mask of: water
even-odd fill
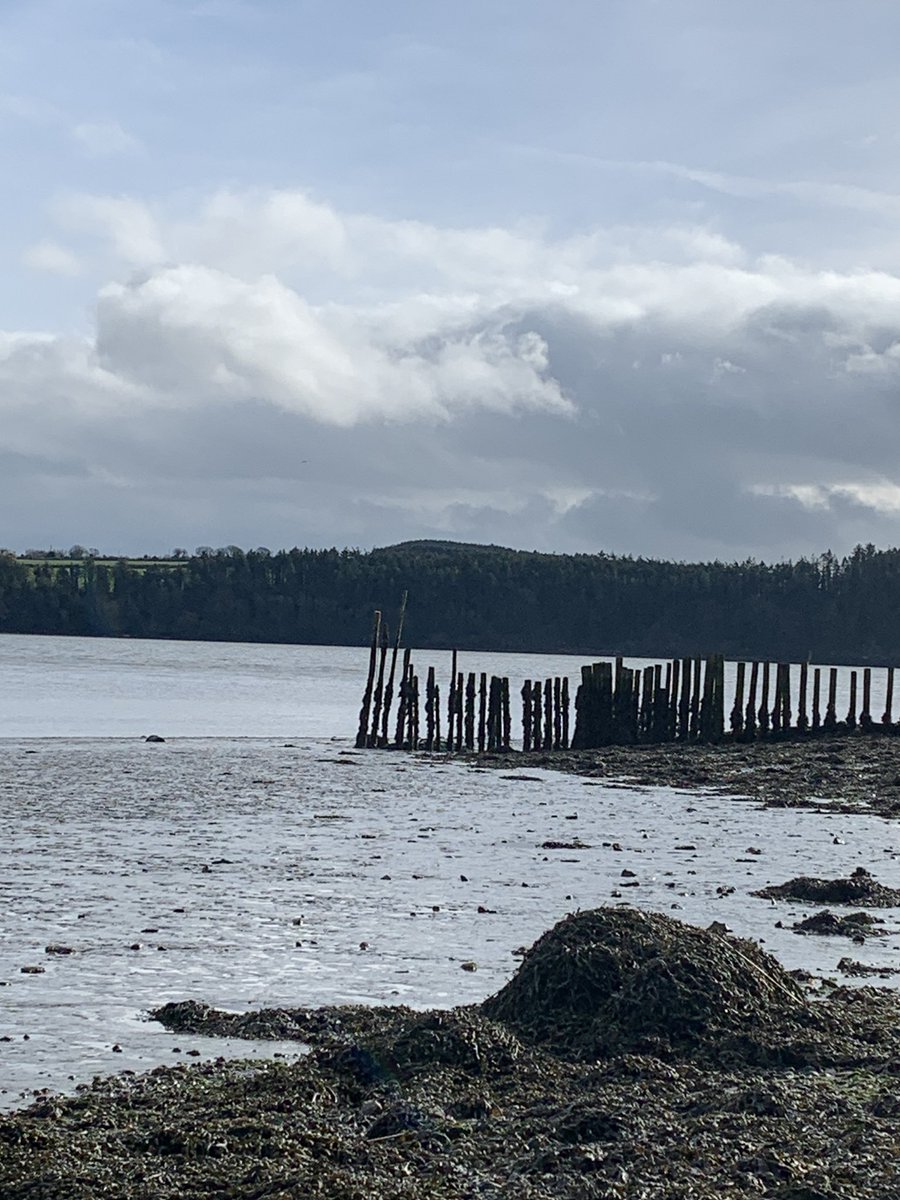
[[[612,787],[549,772],[499,773],[404,754],[358,753],[351,749],[367,657],[362,649],[4,638],[0,648],[0,923],[0,1105],[20,1104],[37,1088],[67,1089],[93,1075],[180,1061],[183,1055],[293,1053],[298,1049],[170,1035],[144,1017],[148,1007],[190,997],[236,1011],[276,1004],[400,1002],[422,1007],[478,1001],[501,985],[516,967],[515,951],[572,909],[625,901],[701,924],[721,919],[738,933],[758,938],[786,964],[831,973],[841,955],[889,963],[900,945],[891,912],[883,934],[859,948],[842,939],[802,938],[782,928],[812,910],[748,898],[749,890],[802,873],[835,875],[865,864],[887,884],[900,885],[894,826],[878,818],[762,810],[753,804],[664,790]],[[581,662],[540,656],[471,655],[471,667],[522,678],[572,671]],[[572,841],[576,835],[591,848],[575,852],[543,850],[544,840]],[[72,947],[72,955],[47,955],[51,943]],[[634,871],[639,886],[625,889],[624,869]],[[167,737],[161,745],[141,740],[150,731]],[[426,656],[446,672],[449,657]]]

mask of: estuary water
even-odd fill
[[[440,1006],[479,1001],[503,984],[519,962],[516,953],[570,910],[627,902],[704,925],[715,919],[762,942],[786,964],[831,974],[844,954],[872,963],[895,963],[900,935],[890,910],[882,933],[860,948],[840,939],[800,938],[788,926],[810,909],[749,898],[750,890],[800,874],[843,874],[863,864],[892,886],[900,885],[895,826],[879,818],[763,810],[754,804],[664,789],[606,785],[544,771],[496,772],[422,755],[354,751],[353,740],[368,655],[363,649],[0,637],[0,1106],[26,1103],[38,1089],[69,1090],[95,1075],[222,1054],[297,1054],[297,1045],[239,1043],[168,1034],[145,1017],[149,1007],[190,997],[236,1011],[267,1006],[364,1002]],[[459,665],[520,678],[566,673],[575,679],[581,660],[545,656],[472,654]],[[448,673],[450,656],[430,654],[420,658]],[[583,843],[577,850],[548,850],[546,841]]]

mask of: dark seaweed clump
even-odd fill
[[[830,880],[814,877],[800,876],[779,885],[770,885],[751,894],[766,899],[783,899],[832,904],[853,904],[865,907],[900,907],[900,890],[888,887],[880,883],[865,869],[860,867],[855,870],[850,877]]]
[[[595,1058],[614,1053],[714,1047],[724,1040],[777,1025],[811,1020],[810,1004],[797,984],[776,961],[754,943],[685,925],[669,917],[630,910],[605,908],[569,916],[545,934],[530,948],[512,981],[481,1005],[482,1014],[511,1027],[525,1040],[577,1058]]]
[[[882,920],[862,911],[839,916],[827,909],[795,923],[792,928],[796,933],[824,936],[846,936],[858,938],[870,931],[873,926],[883,924]]]

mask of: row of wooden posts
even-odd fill
[[[885,708],[877,723],[871,712],[872,668],[850,671],[849,706],[843,718],[836,711],[838,670],[800,664],[796,711],[793,706],[790,663],[737,662],[732,706],[727,709],[724,656],[705,657],[688,657],[641,668],[627,668],[621,658],[584,665],[574,702],[575,724],[570,738],[570,693],[568,677],[525,680],[521,688],[521,744],[524,751],[596,748],[612,744],[714,742],[727,738],[745,741],[857,728],[891,727],[895,668],[886,668]],[[408,649],[400,650],[406,602],[404,595],[397,636],[392,649],[380,611],[375,616],[367,679],[356,740],[357,747],[399,747],[450,752],[509,750],[512,740],[511,692],[509,678],[458,670],[458,654],[454,650],[445,711],[442,715],[441,689],[433,666],[427,669],[424,692],[424,729],[420,723],[420,682]],[[397,711],[392,713],[396,685]],[[857,690],[861,673],[862,694]]]

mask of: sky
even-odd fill
[[[0,501],[0,545],[16,550],[80,543],[113,554],[164,553],[180,546],[376,546],[416,538],[446,538],[555,552],[617,553],[690,560],[783,559],[900,543],[900,5],[874,0],[455,0],[0,0]]]

